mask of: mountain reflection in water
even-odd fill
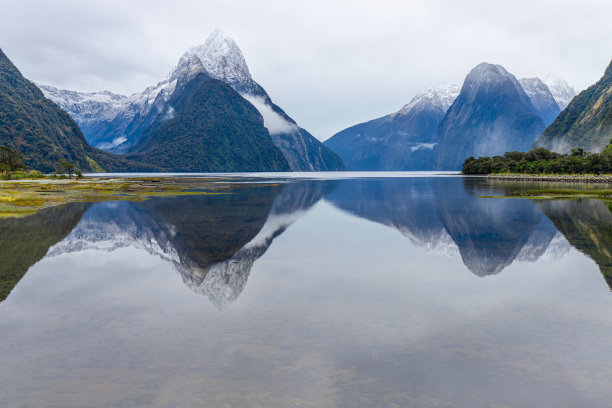
[[[573,246],[595,260],[607,281],[612,275],[612,214],[606,202],[594,200],[539,201],[478,197],[500,194],[504,190],[478,178],[411,178],[324,180],[303,180],[238,188],[227,194],[152,199],[142,202],[107,202],[92,204],[75,204],[41,211],[35,215],[21,219],[0,220],[0,228],[4,261],[0,267],[0,283],[4,299],[30,266],[42,258],[45,253],[47,258],[87,250],[111,251],[127,247],[140,249],[165,261],[180,273],[183,281],[192,291],[207,296],[217,308],[222,309],[237,299],[245,286],[254,263],[267,251],[273,240],[323,198],[343,211],[398,230],[414,245],[433,255],[451,255],[459,253],[464,265],[477,276],[496,275],[515,262],[534,262],[542,258],[559,259]],[[22,251],[25,242],[35,242],[35,250]]]
[[[484,198],[526,187],[489,183],[480,178],[433,177],[363,178],[327,180],[248,180],[223,194],[154,198],[140,202],[110,202],[68,205],[46,210],[25,218],[0,220],[0,285],[6,298],[0,304],[0,406],[10,408],[28,407],[121,408],[152,407],[350,407],[397,406],[473,408],[502,407],[609,407],[612,391],[608,379],[612,374],[611,297],[606,282],[612,281],[612,213],[605,200],[539,200]]]

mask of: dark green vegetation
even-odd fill
[[[290,171],[289,166],[282,153],[273,143],[258,111],[228,85],[202,74],[192,79],[166,108],[167,112],[162,117],[168,115],[173,117],[165,122],[153,124],[142,136],[138,146],[134,148],[135,152],[124,157],[139,162],[154,163],[164,171],[220,172],[243,171]]]
[[[602,153],[587,154],[581,149],[574,149],[571,154],[559,154],[539,147],[527,152],[507,152],[502,156],[474,158],[470,157],[465,160],[462,170],[464,174],[518,173],[528,174],[612,174],[612,148],[608,148]]]
[[[82,169],[89,170],[93,167],[101,167],[96,163],[95,150],[89,146],[75,122],[63,111],[52,102],[45,98],[40,90],[32,83],[24,78],[0,49],[0,144],[18,151],[24,155],[24,162],[28,167],[47,172],[53,171],[57,162],[62,159],[76,163]]]
[[[74,203],[67,205],[43,210],[36,214],[28,217],[15,219],[0,219],[0,265],[0,302],[4,300],[30,267],[40,260],[47,252],[50,247],[63,239],[76,225],[90,205],[85,203]]]
[[[598,82],[576,96],[567,107],[545,131],[536,142],[536,146],[544,147],[562,153],[568,153],[573,148],[580,148],[590,152],[601,152],[607,147],[612,135],[612,61],[603,76]]]
[[[26,167],[21,158],[21,155],[16,151],[5,146],[0,145],[0,172],[7,174],[17,171],[22,170],[26,170]]]
[[[474,156],[497,155],[509,151],[527,151],[545,128],[544,123],[516,78],[499,65],[483,63],[472,70],[467,77],[459,95],[450,108],[441,123],[435,139],[437,143],[436,160],[436,168],[442,170],[460,169],[466,157]]]

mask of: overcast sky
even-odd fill
[[[482,61],[501,64],[518,77],[553,74],[567,80],[578,91],[597,81],[612,58],[612,0],[524,0],[502,1],[483,0],[363,1],[310,0],[306,1],[156,0],[139,1],[119,0],[0,0],[0,46],[26,77],[32,80],[62,88],[83,91],[109,90],[126,95],[140,91],[164,78],[187,48],[203,42],[216,27],[234,38],[243,51],[254,79],[265,88],[273,100],[301,125],[322,140],[347,127],[397,110],[424,88],[452,82],[461,84],[469,70]]]

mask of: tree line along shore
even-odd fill
[[[565,179],[576,182],[586,181],[595,182],[601,182],[612,179],[612,143],[601,153],[589,153],[580,148],[575,148],[568,154],[559,154],[540,147],[532,149],[528,152],[508,152],[501,156],[475,158],[471,156],[465,160],[461,170],[464,175],[493,175],[497,178],[508,179],[538,179],[545,181],[544,179]]]

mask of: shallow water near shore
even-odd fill
[[[607,201],[595,199],[547,200],[480,198],[510,194],[533,185],[442,174],[338,174],[330,175],[240,175],[235,182],[246,184],[225,194],[150,198],[139,202],[76,203],[42,210],[25,218],[0,220],[0,357],[0,397],[2,407],[346,407],[489,407],[494,406],[607,407],[612,397],[612,314],[612,213]]]

